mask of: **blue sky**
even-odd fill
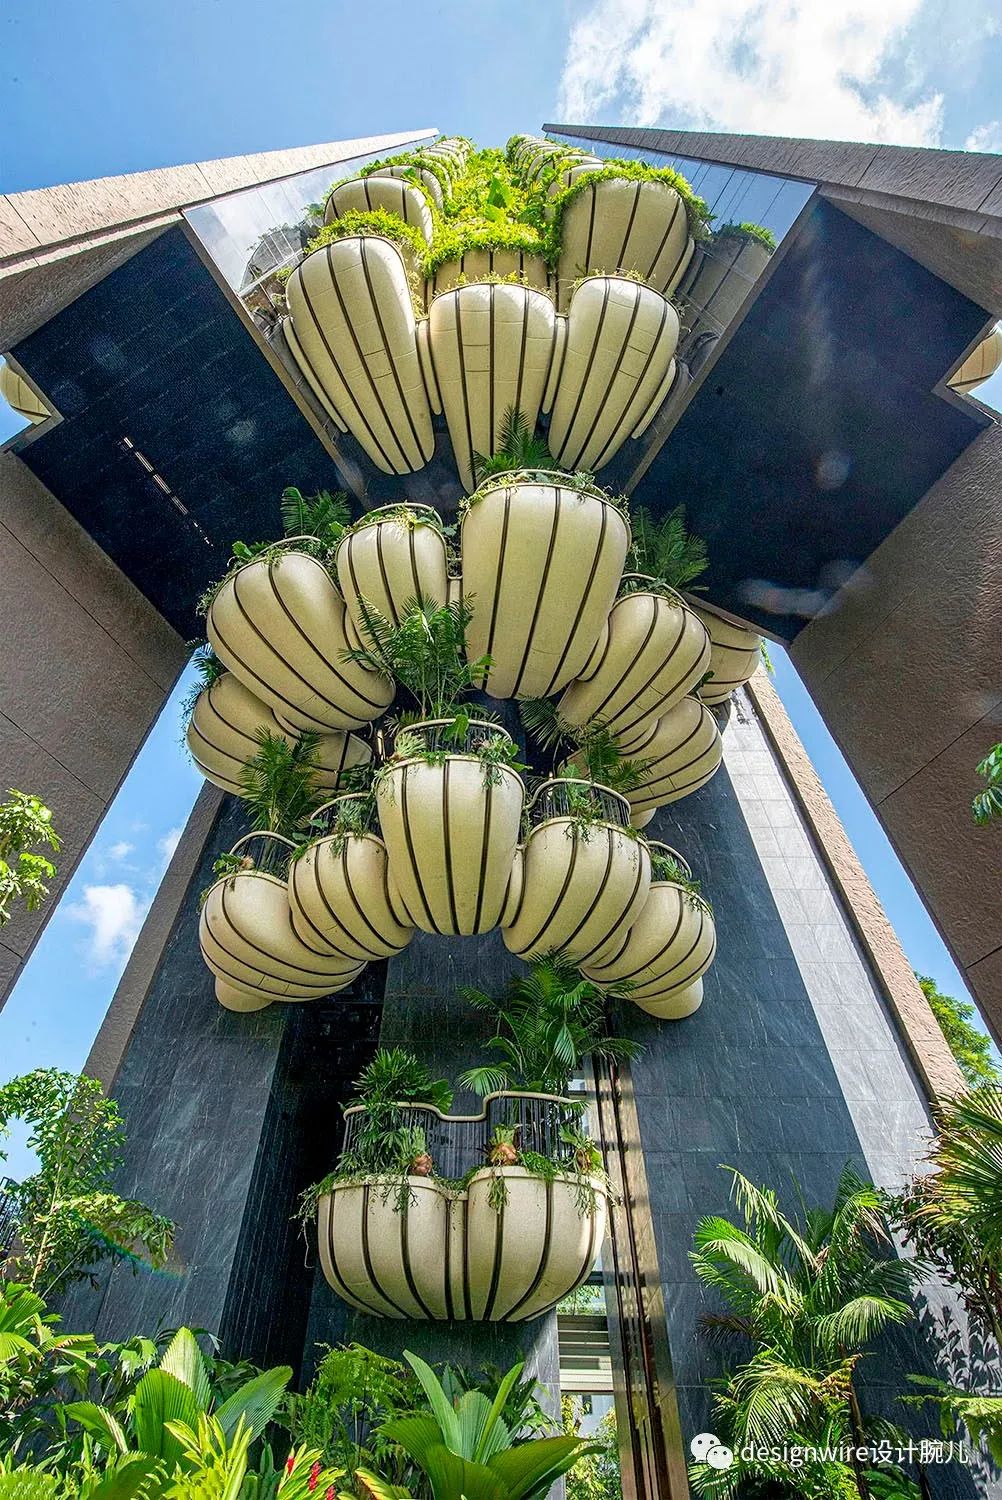
[[[709,7],[700,0],[552,0],[545,6],[523,0],[366,5],[290,0],[282,7],[249,0],[93,0],[84,7],[71,0],[7,0],[0,23],[0,191],[7,192],[195,160],[434,125],[491,143],[549,120],[649,124],[1002,150],[1002,14],[997,0],[850,0],[824,7],[811,0],[731,0]],[[179,751],[177,702],[170,702],[0,1018],[4,1076],[45,1063],[80,1067],[200,781]],[[790,665],[777,650],[777,685],[912,961],[956,994],[962,981]],[[1002,407],[1002,376],[988,396]]]

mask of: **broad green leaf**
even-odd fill
[[[459,1418],[446,1397],[439,1381],[428,1364],[410,1351],[404,1350],[404,1357],[412,1366],[425,1393],[439,1427],[442,1440],[453,1453],[462,1454]]]
[[[133,1398],[133,1419],[137,1446],[143,1452],[163,1459],[171,1468],[183,1453],[181,1445],[166,1425],[167,1421],[181,1422],[193,1430],[197,1430],[199,1411],[193,1390],[165,1370],[155,1369],[146,1373],[137,1384]]]
[[[211,1390],[204,1358],[191,1329],[183,1327],[178,1329],[158,1363],[158,1368],[172,1375],[188,1387],[193,1393],[198,1411],[208,1411],[211,1398]]]
[[[460,1439],[458,1453],[460,1457],[477,1462],[476,1451],[483,1431],[490,1415],[491,1406],[486,1396],[480,1391],[471,1390],[463,1393],[455,1408],[459,1424]]]
[[[6,1474],[0,1474],[0,1500],[50,1500],[55,1494],[58,1483],[55,1475],[26,1469],[22,1469]]]
[[[16,1358],[20,1354],[32,1354],[36,1348],[31,1341],[19,1333],[12,1331],[0,1330],[0,1363],[8,1363]]]
[[[524,1363],[518,1363],[510,1369],[503,1378],[496,1394],[473,1456],[477,1462],[486,1463],[494,1454],[511,1446],[511,1435],[507,1427],[501,1420],[501,1413],[511,1392],[523,1371]]]
[[[232,1436],[242,1415],[250,1433],[251,1442],[260,1436],[278,1408],[293,1373],[291,1367],[281,1366],[262,1372],[244,1384],[216,1409],[214,1415],[227,1439]]]
[[[157,1461],[144,1454],[121,1461],[108,1470],[99,1482],[86,1492],[86,1500],[131,1500],[156,1474],[159,1466]]]
[[[410,1492],[406,1487],[393,1485],[380,1476],[368,1470],[359,1469],[355,1471],[356,1478],[360,1480],[366,1490],[377,1500],[411,1500]]]
[[[419,1466],[424,1467],[425,1456],[431,1448],[442,1441],[442,1435],[434,1418],[429,1412],[415,1415],[393,1418],[383,1423],[379,1429],[380,1435],[399,1445]]]
[[[501,1483],[506,1500],[519,1500],[549,1486],[571,1468],[579,1456],[591,1449],[579,1439],[568,1436],[555,1436],[529,1442],[495,1455],[486,1466]]]
[[[63,1409],[68,1416],[75,1420],[92,1436],[98,1439],[109,1452],[127,1453],[129,1445],[123,1429],[111,1411],[90,1401],[81,1401],[66,1404]]]
[[[503,1482],[486,1467],[469,1461],[451,1452],[442,1443],[430,1446],[422,1466],[431,1485],[434,1500],[509,1500]]]

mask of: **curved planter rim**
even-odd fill
[[[348,242],[352,240],[377,239],[393,247],[400,259],[406,274],[408,269],[402,252],[400,248],[401,242],[377,231],[360,230],[353,233],[340,236],[304,255],[294,268],[294,271],[299,269],[312,257],[324,253],[334,245]]]
[[[508,1098],[542,1100],[570,1106],[575,1106],[583,1101],[566,1096],[562,1096],[525,1090],[503,1090],[490,1093],[482,1098],[483,1107],[479,1113],[471,1115],[455,1115],[441,1112],[435,1105],[400,1101],[394,1101],[394,1107],[407,1110],[419,1109],[436,1116],[446,1122],[477,1123],[487,1119],[487,1105],[496,1100]],[[363,1103],[346,1107],[343,1112],[345,1116],[365,1112],[366,1107]]]
[[[617,603],[624,599],[647,593],[657,598],[662,598],[684,609],[692,609],[685,597],[676,589],[651,575],[638,572],[623,572],[616,600]],[[627,593],[622,592],[623,585],[630,581],[638,580],[654,586],[649,589],[634,589]]]
[[[525,810],[527,814],[539,798],[550,788],[571,785],[577,785],[600,791],[615,799],[620,803],[627,822],[623,825],[612,823],[602,817],[591,820],[597,825],[603,825],[624,831],[629,825],[631,806],[627,796],[599,783],[584,777],[553,777],[543,782],[526,805]],[[556,821],[572,821],[573,814],[561,813],[547,818],[532,826],[532,831]]]
[[[592,498],[608,506],[621,518],[632,536],[628,517],[622,509],[614,504],[608,493],[597,486],[574,481],[573,476],[559,469],[541,469],[515,470],[503,473],[489,480],[465,498],[461,520],[462,526],[469,511],[475,508],[492,493],[522,486],[528,487],[551,486],[568,490],[584,498]]]
[[[455,297],[465,291],[484,285],[494,285],[508,288],[543,298],[555,307],[555,298],[550,289],[531,286],[522,282],[508,282],[487,276],[466,281],[461,285],[450,287],[434,294],[429,302],[429,310],[434,303],[445,297]],[[543,256],[536,257],[545,265],[545,260]],[[478,248],[483,247],[471,247],[471,251]],[[449,259],[458,259],[458,255]]]
[[[551,1179],[532,1172],[523,1166],[506,1166],[494,1167],[487,1165],[471,1175],[464,1188],[449,1187],[439,1179],[409,1174],[399,1176],[386,1173],[366,1175],[333,1183],[329,1192],[322,1195],[319,1202],[334,1197],[339,1189],[365,1187],[396,1186],[405,1181],[409,1189],[431,1189],[447,1199],[463,1202],[467,1199],[470,1186],[499,1175],[508,1180],[522,1180],[544,1182],[551,1181],[578,1187],[584,1174],[557,1171]],[[611,1194],[606,1183],[599,1178],[589,1175],[586,1179],[595,1194],[608,1200]]]
[[[307,535],[283,538],[268,544],[269,550],[267,555],[260,555],[240,562],[238,566],[228,571],[220,582],[216,595],[228,583],[235,579],[239,574],[248,568],[263,563],[269,566],[283,559],[274,555],[280,549],[290,548],[290,555],[301,556],[321,569],[337,589],[337,581],[326,566],[310,553],[303,549],[295,550],[295,544],[305,541],[316,542],[318,538]]]
[[[662,851],[684,870],[688,878],[692,879],[692,869],[689,863],[679,851],[663,840],[647,840],[648,847],[652,854],[655,850]],[[666,881],[658,883],[669,883],[674,884],[675,882]]]

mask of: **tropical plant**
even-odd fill
[[[0,1282],[0,1451],[11,1454],[40,1432],[54,1434],[54,1409],[68,1390],[83,1394],[94,1374],[107,1375],[111,1367],[108,1348],[100,1350],[92,1334],[68,1334],[58,1331],[59,1317],[47,1311],[44,1300],[24,1285],[10,1280]]]
[[[756,1186],[731,1167],[733,1194],[741,1216],[740,1225],[716,1215],[700,1220],[691,1257],[697,1276],[724,1299],[728,1310],[705,1317],[703,1325],[716,1336],[738,1338],[750,1355],[715,1386],[715,1428],[736,1453],[762,1444],[779,1445],[800,1439],[813,1442],[828,1431],[844,1432],[858,1449],[868,1433],[855,1385],[855,1371],[869,1344],[890,1325],[904,1323],[914,1315],[906,1299],[915,1278],[915,1268],[896,1258],[887,1230],[880,1192],[847,1165],[841,1174],[832,1209],[808,1209],[802,1222],[783,1215],[776,1192]],[[778,1477],[752,1457],[736,1461],[723,1480],[701,1463],[692,1471],[698,1493],[730,1495],[742,1481]],[[858,1456],[851,1471],[856,1494],[865,1497],[870,1489]]]
[[[502,1061],[470,1069],[460,1079],[461,1084],[482,1096],[507,1089],[556,1094],[564,1093],[572,1076],[589,1055],[617,1061],[636,1056],[641,1049],[628,1039],[607,1036],[604,1002],[599,990],[559,956],[551,955],[535,961],[527,974],[514,976],[501,996],[495,997],[470,987],[461,991],[463,998],[479,1010],[491,1013],[495,1019],[495,1033],[487,1045]]]
[[[295,1442],[319,1450],[324,1462],[353,1476],[358,1469],[376,1470],[396,1486],[414,1484],[418,1474],[399,1448],[380,1434],[381,1424],[392,1417],[412,1414],[422,1407],[420,1387],[410,1369],[359,1344],[353,1343],[339,1347],[324,1346],[326,1350],[304,1395],[291,1395],[287,1410],[288,1423]],[[369,1500],[362,1489],[359,1500]]]
[[[558,1435],[517,1442],[501,1415],[512,1389],[521,1376],[523,1367],[520,1363],[507,1372],[492,1402],[480,1390],[466,1389],[453,1405],[433,1370],[411,1351],[403,1351],[426,1395],[429,1411],[390,1419],[381,1425],[382,1434],[403,1448],[424,1475],[434,1500],[533,1500],[544,1495],[590,1446],[575,1436]],[[388,1500],[391,1491],[379,1477],[363,1471],[359,1476],[377,1500]]]
[[[574,778],[585,778],[611,790],[626,793],[640,785],[650,763],[642,759],[625,758],[613,735],[599,719],[580,725],[568,723],[561,715],[553,699],[523,699],[519,704],[519,714],[528,734],[544,749],[552,750],[555,763],[566,755],[565,770],[559,774]],[[596,816],[603,816],[600,806],[595,805]],[[581,808],[582,815],[587,815],[587,805]]]
[[[1002,819],[1002,743],[994,746],[976,768],[976,774],[984,779],[988,785],[974,796],[972,804],[972,813],[975,823],[980,826],[985,826],[998,819]]]
[[[530,1376],[506,1383],[506,1374],[498,1366],[488,1365],[479,1371],[471,1371],[460,1366],[446,1365],[441,1374],[442,1387],[451,1403],[456,1407],[464,1392],[471,1390],[480,1391],[492,1404],[503,1386],[507,1392],[501,1408],[501,1417],[514,1439],[519,1440],[534,1436],[551,1434],[558,1426],[540,1403],[537,1393],[546,1394],[546,1389]]]
[[[475,483],[477,487],[495,475],[517,471],[556,470],[556,466],[544,438],[536,436],[525,415],[512,405],[504,410],[498,441],[492,455],[475,454],[473,463]]]
[[[56,874],[56,867],[47,857],[35,851],[40,847],[48,847],[58,852],[62,842],[52,826],[52,812],[38,797],[9,788],[7,801],[0,804],[0,926],[4,925],[13,917],[12,903],[22,901],[28,911],[36,910],[49,892],[45,882]]]
[[[916,973],[917,980],[969,1087],[976,1088],[985,1084],[1002,1084],[1002,1078],[992,1056],[992,1042],[988,1036],[971,1024],[971,1020],[977,1013],[973,1004],[941,992],[934,978]]]
[[[263,729],[256,736],[259,750],[244,763],[240,773],[241,799],[255,831],[267,831],[295,840],[309,829],[310,821],[329,795],[317,782],[319,735],[307,732],[291,743],[286,736]]]
[[[195,674],[195,679],[183,701],[181,709],[182,736],[186,731],[195,707],[203,691],[209,689],[224,675],[227,670],[207,641],[201,640],[191,643],[190,665]]]
[[[46,1298],[82,1276],[94,1281],[93,1268],[105,1260],[164,1266],[173,1241],[173,1224],[140,1201],[121,1197],[110,1187],[124,1156],[125,1125],[117,1103],[106,1097],[98,1080],[53,1069],[38,1069],[0,1086],[0,1134],[7,1135],[11,1121],[18,1118],[29,1125],[28,1147],[37,1154],[38,1171],[6,1189],[15,1209],[18,1249],[9,1263],[12,1279],[25,1281],[31,1290]]]
[[[656,168],[638,160],[608,159],[603,165],[583,173],[555,197],[551,205],[552,214],[547,242],[547,254],[551,264],[556,264],[560,256],[563,213],[569,203],[596,183],[613,180],[660,181],[673,188],[684,201],[691,235],[697,239],[709,238],[709,211],[705,202],[696,194],[686,179],[672,168]],[[575,164],[556,157],[538,178],[538,186],[543,193],[566,166]]]
[[[631,555],[638,572],[649,577],[634,581],[637,589],[649,587],[649,578],[676,591],[694,590],[694,581],[704,573],[708,566],[707,544],[703,539],[689,532],[685,524],[685,507],[680,503],[658,520],[644,507],[636,507],[631,514]],[[702,585],[695,585],[695,590],[701,589]]]
[[[329,560],[350,524],[351,514],[347,495],[343,492],[332,493],[324,489],[306,498],[297,487],[287,486],[281,495],[281,515],[285,537],[312,540],[319,544],[315,554]]]
[[[578,1459],[565,1477],[566,1500],[619,1500],[622,1495],[622,1485],[615,1411],[611,1409],[601,1419],[591,1443],[591,1451]],[[561,1400],[562,1429],[566,1434],[580,1437],[580,1426],[584,1415],[582,1398],[563,1393]]]
[[[465,693],[481,687],[491,666],[487,655],[470,662],[466,660],[466,632],[474,613],[468,599],[444,604],[412,598],[404,604],[398,624],[391,621],[363,596],[358,599],[366,645],[344,652],[345,661],[357,662],[398,682],[415,700],[421,718],[453,718]]]
[[[701,881],[693,879],[688,869],[674,857],[673,852],[664,845],[653,843],[649,845],[652,871],[652,880],[668,882],[680,887],[689,897],[696,898],[706,906],[710,904],[702,892]]]

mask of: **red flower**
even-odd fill
[[[313,1492],[316,1488],[318,1483],[321,1466],[320,1461],[316,1460],[311,1467],[308,1485],[309,1492]]]
[[[335,1489],[333,1485],[330,1485],[325,1492],[324,1500],[335,1500]]]
[[[293,1450],[288,1457],[285,1466],[285,1471],[287,1475],[292,1473],[295,1461],[295,1454]]]

